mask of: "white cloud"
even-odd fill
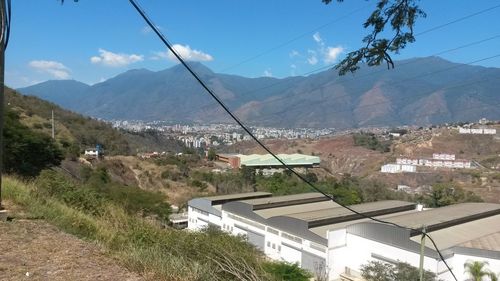
[[[297,66],[295,64],[291,64],[290,66],[291,70],[290,73],[292,76],[296,76],[296,72]]]
[[[316,54],[316,51],[310,50],[308,50],[309,56],[307,59],[307,62],[311,65],[315,65],[319,62],[318,61]]]
[[[336,61],[339,55],[343,53],[344,49],[343,47],[339,46],[335,47],[327,47],[324,59],[325,63],[332,63]]]
[[[212,61],[213,57],[210,55],[199,50],[194,50],[188,45],[174,44],[172,47],[184,60],[189,61]],[[161,58],[168,59],[174,61],[178,61],[174,54],[170,50],[165,52],[155,52],[153,57],[150,59],[156,60]]]
[[[267,77],[273,77],[273,75],[270,70],[271,69],[266,69],[263,73],[264,76]]]
[[[90,58],[91,63],[96,64],[101,64],[106,66],[115,67],[119,67],[128,65],[136,62],[143,61],[143,55],[132,54],[116,53],[111,52],[103,49],[99,49],[99,56],[94,56]]]
[[[323,42],[323,41],[321,37],[319,32],[317,32],[313,34],[313,38],[315,42],[322,44]]]
[[[289,57],[291,58],[299,56],[300,54],[298,51],[294,50],[293,50],[289,53]]]
[[[54,78],[59,79],[68,79],[70,76],[69,71],[70,73],[70,69],[68,68],[63,64],[59,62],[55,61],[38,60],[34,60],[29,62],[29,66],[32,68],[38,70],[36,71],[47,73],[53,76]]]

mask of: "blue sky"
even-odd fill
[[[361,40],[368,32],[362,28],[362,23],[370,13],[376,1],[353,0],[325,5],[319,0],[266,0],[170,1],[138,0],[144,9],[167,37],[178,49],[184,57],[202,62],[216,72],[235,74],[249,77],[272,76],[277,78],[307,73],[334,63],[348,52],[361,46]],[[21,87],[52,79],[73,79],[90,84],[97,83],[130,69],[141,68],[160,70],[176,65],[158,38],[151,31],[127,0],[81,0],[77,3],[67,0],[63,6],[57,0],[15,0],[13,4],[10,42],[6,54],[6,85],[13,87]],[[418,36],[417,42],[407,47],[396,59],[426,56],[500,34],[500,7],[470,18]],[[418,20],[414,32],[419,33],[487,8],[500,5],[500,1],[486,0],[477,1],[463,0],[421,0],[420,5],[427,13],[427,18]],[[484,43],[446,53],[440,56],[452,61],[465,63],[500,54],[500,36]],[[500,57],[476,63],[487,67],[500,67]]]

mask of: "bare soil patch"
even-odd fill
[[[140,276],[119,265],[118,261],[106,255],[105,251],[97,245],[82,240],[72,235],[62,232],[55,227],[42,220],[27,219],[22,217],[27,217],[22,210],[5,201],[9,215],[15,218],[10,221],[0,221],[0,280],[53,280],[57,281],[76,280],[123,280],[134,281],[145,280]]]

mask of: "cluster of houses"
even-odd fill
[[[241,236],[272,259],[296,264],[318,276],[328,277],[320,280],[360,280],[360,268],[371,261],[378,261],[389,263],[406,262],[415,267],[419,266],[421,247],[421,236],[418,231],[425,225],[427,232],[438,246],[443,257],[453,270],[459,281],[466,278],[463,268],[465,261],[487,261],[492,268],[500,268],[500,205],[485,203],[465,203],[434,209],[425,209],[420,205],[409,202],[392,200],[366,203],[348,206],[359,213],[355,214],[318,193],[308,193],[273,197],[270,193],[262,192],[247,193],[198,198],[188,201],[187,229],[191,231],[198,231],[208,227],[214,227],[232,235]],[[431,243],[425,243],[424,268],[436,274],[439,280],[455,280],[442,261],[440,256]],[[365,216],[372,217],[405,227],[399,228],[393,225],[371,220]]]
[[[397,164],[402,164],[420,166],[434,167],[447,168],[464,168],[468,169],[473,168],[473,164],[470,160],[456,159],[454,154],[434,153],[432,159],[421,158],[417,159],[413,158],[397,158],[396,161]]]
[[[496,129],[486,128],[466,128],[460,127],[459,130],[459,134],[467,134],[486,135],[495,135],[496,133]]]
[[[447,168],[470,169],[475,167],[471,160],[457,159],[454,154],[438,153],[434,153],[431,159],[427,158],[409,158],[405,157],[401,158],[397,158],[395,164],[386,164],[381,167],[381,173],[393,173],[412,172],[416,172],[416,167],[419,166],[431,167],[440,168]]]

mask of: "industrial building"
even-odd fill
[[[465,280],[464,263],[468,261],[487,261],[492,269],[500,269],[500,205],[485,203],[463,203],[440,208],[388,217],[384,220],[413,229],[420,229],[425,225],[428,233],[435,241],[448,264],[452,269],[458,280]],[[406,262],[416,267],[419,267],[421,235],[417,232],[371,221],[348,225],[345,229],[330,230],[328,234],[328,249],[329,280],[353,280],[360,276],[360,266],[373,260],[391,263]],[[425,249],[424,268],[436,274],[438,280],[454,280],[428,238]]]
[[[226,195],[222,195],[209,197],[195,198],[188,201],[188,223],[187,228],[191,230],[198,230],[211,225],[221,228],[221,205],[228,202],[239,200],[271,197],[273,194],[266,192],[250,192],[248,193],[243,193]]]
[[[241,235],[272,259],[295,263],[317,275],[328,276],[329,280],[355,280],[360,274],[360,267],[372,260],[394,263],[400,261],[409,263],[414,266],[418,266],[420,245],[420,233],[376,222],[347,210],[318,193],[309,193],[274,197],[264,193],[254,193],[261,198],[253,198],[249,193],[230,196],[194,199],[189,202],[189,229],[199,229],[210,224],[220,226],[222,230],[234,235]],[[424,224],[428,232],[434,239],[448,262],[456,269],[454,274],[463,274],[463,263],[468,260],[487,260],[493,268],[500,268],[500,205],[484,203],[465,203],[436,209],[422,210],[421,206],[414,203],[390,200],[352,205],[351,208],[362,214],[402,225],[409,228],[421,228]],[[440,280],[452,280],[431,244],[427,243],[425,253],[425,269],[437,274]],[[206,213],[201,216],[199,210]]]
[[[231,167],[235,169],[240,168],[244,166],[262,170],[271,169],[282,169],[283,165],[270,154],[266,154],[262,155],[256,154],[247,155],[239,154],[217,154],[216,159],[220,161],[228,163]],[[320,162],[320,158],[316,156],[313,156],[301,154],[278,154],[277,156],[285,163],[290,166],[296,168],[311,168],[319,166]]]

